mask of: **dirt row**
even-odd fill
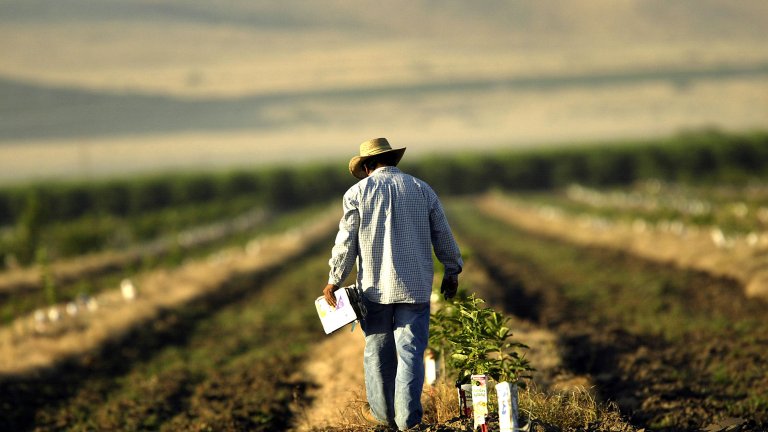
[[[585,244],[568,245],[560,238],[523,230],[513,239],[505,237],[502,232],[517,229],[510,226],[487,230],[492,234],[485,238],[452,213],[450,220],[469,255],[461,282],[494,306],[514,315],[515,339],[531,346],[527,355],[537,370],[533,375],[535,385],[547,392],[567,392],[579,387],[591,389],[601,401],[617,403],[625,419],[639,429],[666,430],[762,430],[768,421],[768,401],[759,396],[768,393],[768,382],[760,369],[768,341],[759,332],[745,335],[739,325],[747,320],[760,320],[768,311],[767,304],[745,298],[739,280],[646,260],[624,252]],[[731,319],[733,323],[714,333],[706,329],[687,331],[677,338],[603,319],[592,319],[600,312],[585,310],[564,295],[572,282],[570,275],[559,272],[557,262],[546,268],[525,253],[526,241],[544,242],[546,247],[572,248],[605,269],[620,268],[631,274],[658,275],[669,291],[680,290],[664,297],[662,307],[671,308],[681,307],[681,302],[705,315],[711,311],[713,320]],[[343,419],[351,413],[349,407],[360,406],[364,396],[361,376],[362,336],[344,332],[330,337],[315,348],[305,369],[307,375],[316,385],[308,394],[320,403],[309,404],[294,414],[298,431],[320,426],[325,430],[351,430]],[[479,205],[465,202],[461,205],[482,209],[473,215],[468,225],[481,226],[492,220],[510,221],[486,203]],[[514,241],[523,247],[508,247]]]
[[[561,241],[562,236],[542,235],[542,230],[519,229],[498,207],[485,202],[479,204],[482,213],[471,224],[459,217],[451,217],[451,223],[487,270],[497,288],[489,293],[492,300],[517,316],[547,328],[556,334],[563,361],[563,370],[578,376],[587,376],[600,397],[617,403],[627,418],[637,427],[648,427],[654,430],[695,430],[735,417],[742,430],[760,430],[768,424],[768,379],[762,371],[764,354],[768,351],[765,325],[760,324],[768,314],[768,304],[745,297],[740,282],[736,280],[649,261],[620,251],[582,244],[569,246]],[[659,308],[693,311],[691,317],[709,316],[722,322],[716,328],[704,325],[698,330],[693,326],[676,337],[630,325],[606,311],[591,309],[573,298],[571,285],[590,276],[578,272],[621,271],[627,274],[657,275],[664,280]],[[582,270],[578,265],[561,268],[558,263],[537,261],[525,248],[535,243],[544,248],[577,248],[580,252],[572,259],[585,261]],[[508,228],[486,229],[493,220],[504,221]],[[621,287],[603,286],[602,290],[620,291]],[[471,225],[487,225],[484,232]],[[516,233],[514,237],[502,235],[504,231]]]
[[[311,350],[302,365],[301,375],[311,384],[304,396],[305,403],[295,405],[293,429],[299,432],[320,431],[327,432],[337,430],[342,431],[366,429],[359,417],[359,412],[365,402],[365,393],[363,367],[364,336],[358,328],[352,332],[348,326],[320,340]],[[578,388],[585,389],[593,386],[587,374],[576,375],[563,367],[564,363],[556,334],[527,320],[515,319],[513,323],[514,339],[530,346],[525,355],[537,369],[533,374],[538,388],[554,391],[569,391]],[[498,287],[477,259],[468,259],[461,277],[461,290],[470,290],[482,298],[498,292]],[[426,430],[465,430],[436,422],[426,426]],[[426,385],[422,401],[427,410],[426,415],[431,418],[429,395],[432,390]],[[451,399],[446,402],[455,409],[453,416],[458,417],[458,401]],[[434,283],[439,285],[439,278]]]
[[[735,279],[740,282],[747,296],[768,299],[768,255],[765,250],[756,249],[745,242],[740,243],[726,239],[718,230],[712,231],[692,226],[686,227],[681,225],[677,230],[663,230],[653,229],[645,225],[591,218],[587,215],[575,217],[555,208],[535,206],[507,195],[489,194],[477,201],[479,208],[496,215],[511,224],[525,230],[558,238],[584,246],[599,246],[628,252],[652,261],[674,264],[682,268],[700,270],[711,274]]]
[[[17,323],[0,329],[0,374],[12,374],[28,373],[44,367],[50,367],[63,358],[75,356],[92,350],[114,338],[118,338],[137,325],[153,320],[164,310],[174,308],[211,293],[236,274],[256,272],[290,260],[320,238],[326,237],[334,228],[337,222],[336,211],[329,211],[304,226],[286,233],[272,236],[250,243],[249,247],[224,250],[205,259],[191,261],[173,270],[162,269],[136,276],[137,293],[135,298],[127,298],[120,288],[101,293],[93,298],[97,306],[94,310],[84,310],[76,316],[69,317],[64,314],[45,331],[34,333],[27,332],[23,324],[34,322],[34,317],[23,316],[17,319]]]
[[[0,374],[0,430],[166,430],[268,431],[287,429],[292,417],[290,406],[309,384],[296,373],[296,366],[304,351],[321,330],[306,323],[316,316],[311,301],[296,301],[305,297],[327,262],[325,246],[320,257],[312,255],[329,242],[338,216],[324,215],[303,228],[261,240],[249,255],[240,250],[228,250],[170,273],[161,291],[171,290],[178,285],[184,294],[172,295],[182,303],[157,305],[152,316],[132,323],[125,330],[114,333],[101,343],[58,359],[49,367],[13,374]],[[145,279],[139,299],[149,300]],[[194,290],[201,285],[210,288],[202,292]],[[105,325],[103,320],[91,324]]]
[[[297,299],[309,303],[316,293],[316,278],[326,273],[328,242],[310,263],[298,260],[307,254],[314,239],[328,239],[339,217],[332,213],[315,237],[299,230],[281,238],[294,248],[295,255],[270,255],[273,264],[254,268],[254,254],[277,250],[264,241],[252,247],[250,255],[241,250],[222,251],[208,261],[158,280],[157,299],[171,280],[183,287],[183,308],[173,303],[156,308],[152,317],[97,345],[102,349],[79,351],[75,360],[57,364],[57,369],[14,377],[0,376],[0,429],[16,430],[109,429],[134,430],[283,430],[293,427],[305,429],[339,421],[333,406],[349,406],[361,396],[358,369],[362,362],[359,331],[323,341],[311,352],[285,343],[319,343],[313,308],[295,307]],[[464,202],[472,217],[448,217],[468,252],[468,265],[462,279],[486,299],[518,317],[517,338],[531,345],[537,382],[551,389],[566,389],[573,386],[593,386],[599,397],[617,402],[626,417],[637,426],[663,430],[695,430],[734,416],[743,420],[739,430],[760,430],[768,421],[768,400],[760,398],[768,388],[763,368],[767,329],[759,324],[768,311],[762,303],[746,300],[737,281],[650,262],[627,254],[601,248],[568,245],[557,239],[517,230],[486,210],[478,214],[476,202]],[[598,310],[586,309],[569,295],[573,279],[593,271],[589,263],[635,275],[659,275],[665,279],[659,309],[688,308],[726,321],[715,334],[707,330],[683,332],[681,339],[633,327]],[[548,249],[568,248],[578,250],[575,260],[584,260],[584,269],[568,270],[554,262],[543,263],[527,250],[536,245]],[[292,374],[301,359],[324,361],[314,372],[311,366]],[[146,279],[138,282],[142,295],[153,296]],[[203,285],[205,294],[184,297]],[[281,268],[289,266],[294,270],[278,277]],[[606,286],[607,290],[619,290],[623,287]],[[286,323],[288,315],[301,313]],[[230,269],[224,276],[219,268]]]
[[[50,264],[45,268],[38,264],[28,268],[12,269],[0,272],[0,301],[9,296],[42,289],[41,282],[46,271],[61,284],[66,284],[118,270],[128,268],[148,258],[156,258],[167,254],[176,249],[191,250],[252,228],[266,221],[270,216],[265,210],[257,209],[228,220],[188,229],[178,234],[131,247],[124,250],[99,252],[68,259],[59,260]]]

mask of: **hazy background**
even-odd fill
[[[386,135],[395,146],[407,146],[410,157],[446,151],[578,143],[587,141],[660,136],[691,128],[716,127],[730,131],[768,129],[768,1],[682,0],[481,1],[421,0],[369,1],[292,0],[278,1],[234,0],[212,2],[204,0],[0,0],[0,183],[39,178],[90,177],[169,169],[202,169],[322,160],[346,165],[362,140]]]

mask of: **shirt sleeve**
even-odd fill
[[[432,192],[432,203],[430,213],[430,217],[431,239],[435,253],[438,259],[445,267],[445,276],[458,275],[462,270],[464,264],[457,244],[454,238],[440,201],[434,192]]]
[[[343,215],[339,224],[339,228],[332,251],[332,255],[329,261],[330,270],[328,283],[339,286],[349,275],[355,263],[358,253],[358,233],[360,222],[360,215],[357,201],[352,195],[350,190],[344,195],[343,204]]]

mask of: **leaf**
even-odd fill
[[[468,356],[466,355],[461,354],[457,353],[455,353],[451,355],[451,358],[456,360],[463,361],[467,360]]]

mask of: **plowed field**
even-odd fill
[[[483,210],[470,199],[448,201],[449,219],[468,261],[463,288],[476,291],[493,306],[515,316],[521,327],[538,327],[550,333],[562,359],[551,364],[532,364],[540,370],[533,375],[548,392],[554,375],[585,376],[599,400],[617,402],[624,419],[636,427],[654,430],[698,430],[728,418],[738,418],[741,430],[764,430],[768,425],[768,376],[764,370],[768,346],[768,304],[762,300],[745,298],[743,286],[735,280],[638,258],[620,250],[575,245],[556,238],[524,231]],[[311,428],[306,413],[325,401],[315,399],[328,380],[344,380],[344,373],[324,378],[308,374],[306,366],[323,353],[313,348],[325,340],[312,303],[324,284],[332,239],[329,234],[318,242],[307,242],[303,252],[286,262],[251,272],[233,272],[225,282],[201,298],[160,311],[155,318],[89,352],[22,375],[0,375],[0,430],[159,430],[268,431]],[[474,266],[488,278],[482,283],[470,274]],[[422,430],[460,430],[432,423]],[[359,376],[349,381],[359,390]],[[350,402],[361,395],[351,390]]]
[[[463,240],[493,277],[497,291],[488,295],[509,312],[549,328],[559,336],[566,367],[572,371],[591,375],[601,398],[615,401],[634,425],[655,429],[696,430],[727,417],[740,417],[765,425],[768,420],[768,379],[764,367],[768,346],[768,305],[765,301],[745,298],[742,286],[734,280],[639,259],[621,251],[573,246],[554,238],[532,235],[499,221],[494,215],[479,213],[470,205],[453,205],[451,209],[451,222]]]

